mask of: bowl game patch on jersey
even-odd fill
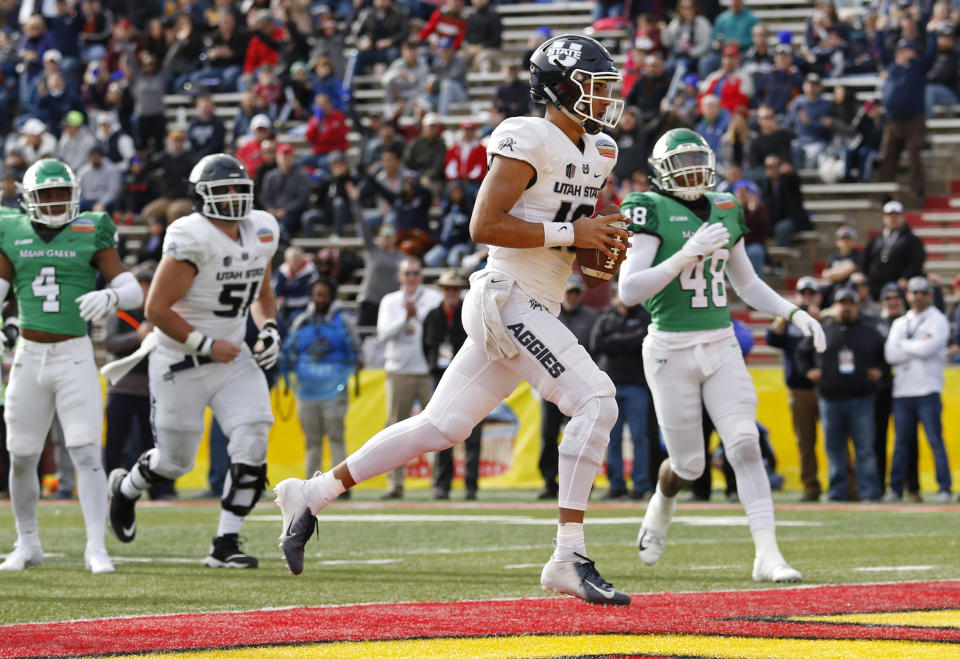
[[[257,231],[258,240],[262,243],[270,243],[274,241],[274,235],[268,228],[262,228]]]
[[[715,207],[723,210],[735,208],[735,200],[730,194],[717,194],[713,199]]]
[[[93,219],[83,217],[79,217],[70,224],[70,229],[72,232],[89,233],[93,233],[96,229],[96,225]]]
[[[596,145],[598,153],[602,156],[608,158],[616,158],[616,148],[614,143],[606,139],[598,139]]]

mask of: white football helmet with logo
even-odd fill
[[[79,211],[80,185],[72,169],[65,163],[53,158],[44,158],[37,161],[25,171],[21,185],[22,205],[32,221],[51,227],[59,227],[67,224],[77,217]],[[52,200],[44,192],[53,189],[69,189],[69,199]],[[41,200],[42,195],[45,199]]]

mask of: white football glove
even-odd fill
[[[686,242],[681,249],[680,252],[687,262],[692,263],[709,255],[729,243],[729,232],[723,224],[715,222],[702,225]]]
[[[272,319],[268,319],[264,323],[258,335],[258,339],[262,342],[263,348],[254,353],[254,358],[262,369],[266,371],[272,368],[277,362],[279,357],[281,345],[279,330],[276,321]]]
[[[102,318],[116,309],[119,302],[119,295],[116,290],[109,288],[105,288],[87,293],[75,299],[79,306],[79,311],[83,320],[89,322],[94,322]]]
[[[790,320],[801,332],[805,337],[812,337],[814,347],[817,353],[821,353],[825,351],[826,347],[826,338],[820,323],[811,316],[805,311],[798,308],[792,315]]]

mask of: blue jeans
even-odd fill
[[[643,385],[626,385],[617,387],[616,399],[619,409],[618,418],[611,431],[607,452],[607,470],[611,492],[626,492],[626,486],[623,470],[622,443],[623,425],[625,421],[629,426],[634,453],[631,477],[633,492],[642,493],[653,489],[649,479],[649,443],[646,436],[647,420],[647,412],[649,405],[649,390]]]
[[[765,247],[762,243],[751,243],[745,247],[747,255],[757,275],[763,279],[765,258],[766,254]]]
[[[873,447],[874,429],[873,396],[867,396],[831,402],[820,397],[819,410],[825,438],[825,447],[828,458],[829,487],[828,496],[835,500],[844,500],[847,495],[846,458],[848,439],[852,439],[855,451],[854,470],[861,498],[867,500],[878,499],[882,493],[877,471],[876,458]]]
[[[210,429],[209,444],[210,460],[208,474],[208,480],[211,490],[218,494],[222,494],[226,474],[229,469],[230,461],[227,449],[228,440],[215,416]]]
[[[933,116],[933,106],[947,106],[954,105],[960,102],[955,92],[948,87],[942,84],[927,82],[924,92],[926,116],[929,118]]]
[[[946,451],[942,436],[941,421],[942,403],[940,393],[933,393],[923,396],[893,398],[893,410],[895,433],[895,446],[891,464],[890,489],[901,496],[907,465],[907,448],[910,441],[917,442],[917,422],[922,424],[934,456],[936,476],[940,492],[949,492],[953,484]]]

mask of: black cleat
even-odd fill
[[[258,559],[245,553],[240,549],[238,534],[224,534],[213,539],[209,555],[205,558],[204,563],[207,567],[244,568],[258,568]]]
[[[577,559],[568,561],[551,558],[544,567],[541,574],[541,586],[545,590],[572,595],[592,604],[625,606],[631,603],[630,596],[618,590],[600,576],[593,561],[580,554],[574,553]]]
[[[126,469],[118,468],[111,471],[108,478],[108,490],[110,497],[109,515],[108,516],[111,529],[120,542],[128,543],[134,540],[136,532],[135,504],[138,497],[132,499],[123,494],[120,488],[121,482],[128,473]]]
[[[307,505],[302,493],[303,481],[292,478],[280,482],[274,489],[276,496],[276,503],[281,509],[283,527],[279,545],[283,551],[284,559],[290,572],[295,576],[303,573],[304,549],[307,542],[317,529],[317,519]]]

